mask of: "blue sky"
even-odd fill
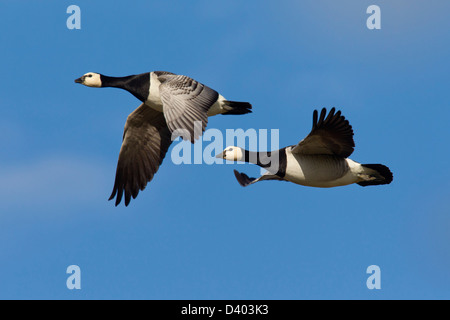
[[[0,126],[0,299],[450,299],[450,226],[448,149],[450,25],[448,1],[203,1],[137,1],[115,4],[105,1],[0,1],[0,24],[1,56],[0,103],[2,114]],[[392,185],[363,188],[356,185],[330,189],[308,188],[289,183],[265,182],[242,189],[234,179],[233,168],[257,176],[259,169],[251,165],[174,165],[167,156],[155,178],[128,208],[107,201],[113,186],[116,163],[126,116],[140,103],[132,95],[117,89],[93,89],[74,84],[74,79],[89,71],[118,76],[161,70],[188,75],[219,91],[230,100],[252,102],[254,110],[252,115],[210,118],[209,129],[280,129],[280,147],[297,143],[310,131],[313,109],[338,107],[354,127],[356,148],[351,158],[362,163],[384,163],[395,173]],[[81,269],[81,290],[66,289],[66,267],[77,264]],[[373,3],[381,7],[381,30],[368,30],[366,8]],[[67,6],[74,4],[81,8],[81,31],[66,28]],[[381,290],[368,290],[366,268],[372,264],[381,267]]]

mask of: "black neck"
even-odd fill
[[[266,169],[272,173],[284,177],[286,170],[286,157],[285,148],[279,150],[270,152],[255,152],[244,150],[244,157],[243,161],[255,164],[261,167]]]
[[[122,89],[126,90],[132,94],[138,99],[144,103],[147,99],[149,94],[150,78],[150,73],[143,73],[143,74],[127,76],[125,77],[112,77],[101,75],[102,87],[113,87]]]

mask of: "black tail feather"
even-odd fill
[[[226,109],[230,109],[226,112],[222,114],[224,115],[237,115],[251,113],[252,106],[250,103],[246,102],[242,102],[230,101],[226,100],[225,102],[224,100],[225,107]]]
[[[393,175],[389,168],[388,167],[381,164],[362,164],[362,166],[373,170],[377,172],[376,179],[367,181],[363,181],[356,183],[361,186],[379,185],[390,184],[393,180]]]

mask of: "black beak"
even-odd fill
[[[83,81],[82,77],[79,78],[74,80],[75,83],[82,83]]]
[[[226,151],[224,151],[219,154],[215,156],[215,158],[224,159],[225,157]]]

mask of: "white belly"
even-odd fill
[[[161,100],[159,90],[160,82],[154,72],[150,72],[150,81],[149,94],[145,104],[156,110],[160,112],[163,112],[163,104]]]
[[[332,156],[316,155],[295,155],[289,152],[287,154],[287,165],[285,179],[297,184],[306,186],[326,188],[351,184],[359,181],[358,176],[354,174],[354,167],[359,164],[349,159],[340,158]]]
[[[158,99],[150,98],[146,100],[145,104],[154,109],[160,112],[163,112],[163,105],[160,99]]]

